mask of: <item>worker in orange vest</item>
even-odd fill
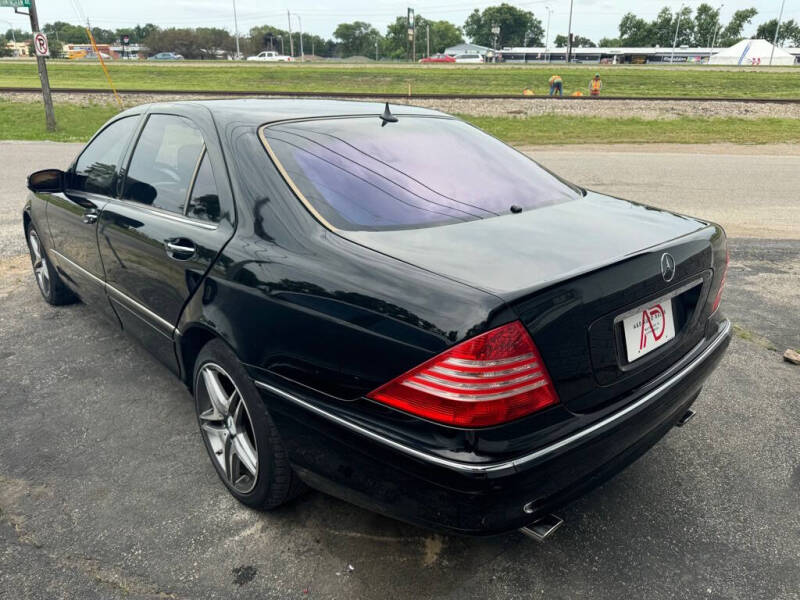
[[[590,82],[589,87],[590,95],[595,97],[600,95],[600,91],[603,86],[599,73],[596,73],[594,77]]]
[[[558,75],[554,75],[549,79],[550,89],[549,94],[552,98],[557,91],[559,96],[559,97],[563,97],[563,83],[562,78]]]

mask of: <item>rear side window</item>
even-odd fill
[[[512,204],[528,210],[577,198],[580,193],[519,152],[468,124],[453,119],[400,116],[399,121],[382,127],[378,117],[332,119],[274,124],[261,130],[280,167],[308,203],[334,227],[350,230],[374,230],[415,228],[476,220],[510,213]]]
[[[71,183],[71,187],[75,190],[113,196],[115,190],[117,169],[123,153],[138,122],[138,116],[132,116],[123,118],[112,123],[96,136],[81,154],[76,163]]]
[[[208,155],[204,154],[196,175],[186,212],[187,216],[214,222],[219,222],[221,215],[220,203],[215,180]]]
[[[192,179],[204,148],[204,142],[200,130],[189,120],[180,116],[154,114],[149,117],[136,145],[126,176],[124,198],[173,212],[183,213]]]

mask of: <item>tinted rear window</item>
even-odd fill
[[[509,213],[512,204],[528,210],[577,198],[581,193],[554,176],[524,155],[466,123],[452,119],[400,116],[399,121],[382,127],[377,117],[331,119],[277,124],[263,128],[264,136],[286,174],[316,211],[336,228],[351,230],[371,230],[415,228],[476,220]]]

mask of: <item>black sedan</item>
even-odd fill
[[[718,310],[727,268],[726,237],[718,225],[592,192],[567,183],[522,154],[458,119],[431,110],[365,103],[300,100],[241,100],[155,104],[127,110],[106,123],[67,169],[39,171],[29,176],[30,197],[22,215],[35,275],[45,301],[55,305],[81,300],[130,334],[185,382],[194,395],[200,430],[211,461],[230,493],[247,506],[266,509],[285,503],[307,485],[402,520],[445,531],[482,535],[520,529],[541,537],[559,524],[552,511],[629,465],[674,426],[689,420],[692,404],[729,343],[731,326]]]

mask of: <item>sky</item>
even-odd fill
[[[488,1],[423,0],[400,2],[388,0],[321,2],[301,0],[270,2],[263,0],[235,0],[240,34],[246,33],[251,26],[267,24],[287,29],[287,9],[298,15],[305,32],[331,37],[338,23],[358,20],[367,21],[384,34],[387,25],[411,6],[417,14],[433,20],[448,20],[461,27],[472,9],[498,4],[502,0]],[[107,0],[37,0],[40,22],[45,23],[59,20],[77,23],[81,12],[96,26],[113,29],[151,22],[163,27],[221,27],[234,31],[233,0],[137,0],[133,1]],[[676,11],[681,5],[681,0],[574,0],[573,32],[596,41],[603,37],[616,37],[619,20],[628,11],[651,21],[664,5]],[[570,0],[535,0],[524,2],[507,2],[520,8],[531,11],[547,25],[547,7],[551,7],[550,37],[567,32]],[[724,24],[735,10],[755,6],[759,12],[752,26],[745,29],[744,34],[754,33],[757,24],[778,16],[781,0],[724,0],[721,19]],[[14,14],[13,9],[0,7],[0,31],[11,26],[29,30],[29,22],[26,17]],[[784,19],[800,20],[800,0],[785,0]],[[703,0],[685,0],[685,4],[695,9]],[[723,4],[718,0],[709,0],[714,7]],[[298,19],[293,17],[293,30],[297,31]]]

